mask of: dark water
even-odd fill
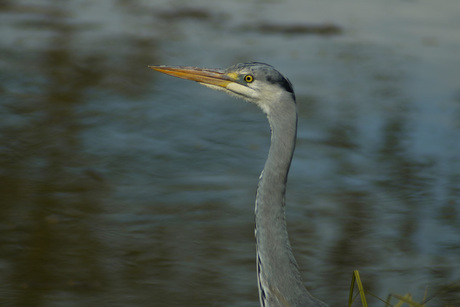
[[[330,1],[240,2],[122,1],[0,1],[0,177],[1,213],[0,238],[0,306],[258,306],[254,258],[253,205],[256,183],[269,145],[269,128],[263,115],[255,107],[197,85],[153,72],[146,65],[159,64],[225,67],[243,61],[257,60],[273,64],[293,81],[299,102],[299,137],[288,186],[288,224],[293,247],[308,289],[332,306],[346,306],[352,270],[359,269],[365,288],[384,299],[389,293],[410,294],[418,301],[433,296],[428,306],[460,305],[460,49],[458,7],[457,1]],[[315,31],[333,25],[336,32]],[[370,297],[371,306],[384,305]]]

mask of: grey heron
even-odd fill
[[[297,125],[297,109],[294,91],[290,81],[270,65],[257,62],[251,62],[234,65],[224,70],[179,66],[148,66],[155,70],[173,76],[198,82],[213,89],[222,91],[255,104],[266,114],[271,128],[271,142],[267,160],[260,176],[256,195],[255,208],[255,229],[257,273],[260,305],[266,307],[327,306],[311,295],[304,286],[297,263],[292,252],[285,221],[285,201],[286,183],[296,141]]]

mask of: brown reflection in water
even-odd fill
[[[366,290],[375,291],[374,277],[363,268],[379,262],[379,257],[371,238],[370,233],[373,229],[372,224],[373,217],[372,204],[372,195],[362,191],[351,191],[344,191],[336,195],[337,200],[341,203],[342,208],[341,215],[344,216],[339,226],[338,236],[329,252],[331,257],[330,261],[331,265],[329,268],[330,276],[335,276],[336,280],[342,282],[331,282],[330,285],[338,291],[343,287],[342,281],[350,280],[351,272],[356,269],[360,269],[361,274],[366,277],[365,282]]]
[[[273,34],[296,35],[310,35],[329,36],[338,35],[342,34],[343,30],[340,26],[333,24],[304,24],[300,23],[296,24],[285,24],[267,23],[264,23],[254,26],[247,25],[242,27],[244,29],[253,30],[265,34]]]
[[[428,171],[429,163],[418,161],[408,153],[404,142],[407,138],[406,134],[408,133],[404,116],[397,116],[388,120],[384,129],[385,133],[382,147],[380,151],[381,156],[380,158],[382,167],[387,174],[389,179],[379,182],[388,192],[396,195],[399,199],[405,201],[400,208],[408,213],[398,226],[400,234],[398,242],[398,248],[406,252],[415,252],[413,237],[419,227],[417,215],[411,213],[416,212],[419,206],[424,206],[420,201],[422,196],[417,193],[430,193],[429,188],[434,186],[429,182],[430,178],[425,176]]]
[[[3,237],[9,237],[8,242],[2,246],[4,258],[10,265],[7,271],[8,281],[16,295],[9,298],[11,305],[18,306],[40,305],[48,294],[63,291],[90,291],[106,282],[105,273],[97,252],[105,247],[92,232],[98,216],[103,210],[99,201],[104,192],[104,184],[96,181],[86,175],[83,169],[87,164],[88,158],[80,152],[81,145],[78,134],[82,127],[73,109],[81,102],[84,90],[98,79],[99,75],[76,70],[74,66],[76,61],[70,46],[75,31],[60,24],[58,19],[54,21],[47,21],[44,27],[54,29],[54,35],[33,72],[38,73],[45,82],[38,93],[31,95],[27,99],[10,106],[15,115],[27,117],[27,123],[17,128],[2,129],[2,140],[9,150],[7,154],[2,156],[2,195],[8,195],[7,200],[0,209],[4,218]]]
[[[328,276],[333,277],[329,282],[329,287],[334,292],[341,293],[344,282],[349,280],[353,270],[360,269],[361,274],[366,277],[365,284],[367,290],[375,291],[376,286],[373,276],[365,268],[379,262],[379,256],[375,248],[371,233],[377,231],[373,221],[377,218],[373,209],[375,205],[373,196],[363,187],[356,187],[350,186],[344,182],[337,182],[333,194],[334,201],[339,205],[337,215],[336,231],[337,235],[328,251],[329,259]],[[332,158],[335,168],[334,174],[339,174],[338,179],[353,177],[361,172],[359,160],[353,159],[351,153],[356,152],[360,149],[355,136],[359,133],[359,129],[353,125],[358,120],[352,120],[357,116],[353,104],[346,104],[341,110],[341,118],[347,118],[346,122],[338,120],[328,131],[328,137],[325,143],[335,148]]]
[[[1,217],[0,236],[1,261],[5,264],[1,279],[6,295],[2,295],[2,301],[11,306],[38,306],[56,300],[63,304],[73,296],[87,296],[90,301],[94,291],[102,291],[110,281],[104,255],[109,247],[106,242],[100,239],[100,228],[104,228],[104,199],[109,191],[107,180],[96,169],[98,164],[94,157],[84,152],[80,134],[85,128],[82,116],[76,111],[85,101],[87,90],[105,83],[108,91],[134,96],[142,94],[140,90],[148,79],[134,67],[145,67],[151,58],[152,43],[143,38],[130,38],[125,41],[132,49],[121,55],[115,51],[102,49],[98,52],[79,53],[75,48],[79,43],[78,35],[87,30],[69,21],[73,12],[63,6],[22,6],[18,4],[5,7],[9,12],[17,14],[28,13],[31,18],[17,21],[15,31],[31,31],[30,35],[44,31],[48,40],[39,51],[17,49],[13,46],[1,46],[2,52],[9,53],[22,60],[11,64],[11,71],[17,72],[17,83],[25,86],[19,90],[2,89],[2,94],[8,95],[3,106],[7,112],[0,130],[0,141],[2,145],[0,156],[0,193],[2,197],[0,212]],[[117,56],[116,65],[112,65],[110,59]],[[131,82],[121,82],[126,77]]]

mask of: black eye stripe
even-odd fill
[[[273,84],[279,84],[282,88],[291,93],[295,92],[294,91],[291,83],[288,79],[283,77],[274,79],[270,76],[268,76],[267,79],[267,81]]]

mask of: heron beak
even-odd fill
[[[189,80],[195,81],[201,83],[205,85],[212,85],[227,88],[228,84],[232,83],[236,81],[236,74],[227,74],[222,71],[215,69],[206,69],[193,67],[177,66],[147,66],[150,68],[163,73],[176,77]]]

